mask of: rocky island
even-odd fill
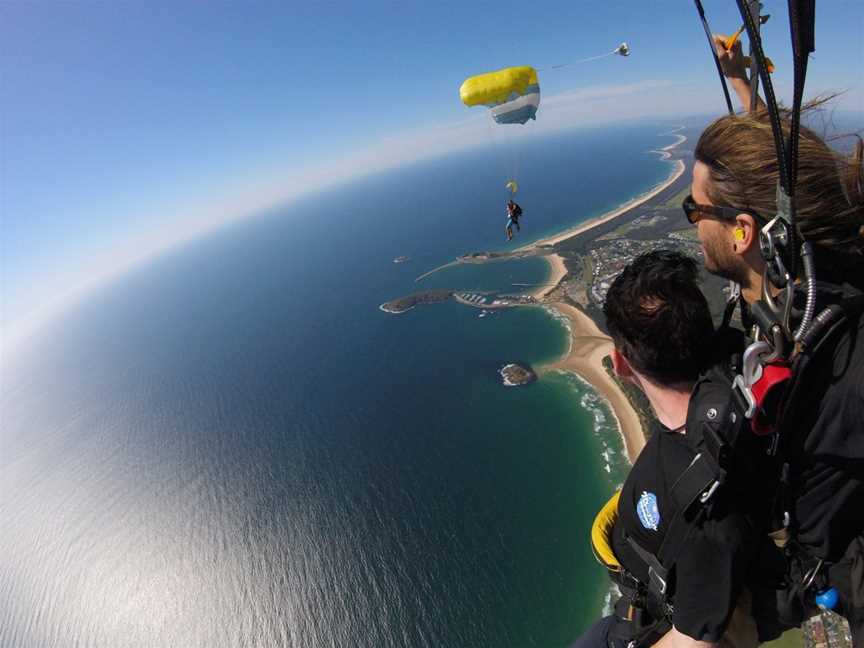
[[[515,363],[510,363],[500,369],[499,373],[505,386],[519,386],[528,384],[535,381],[537,377],[536,373],[529,367]]]

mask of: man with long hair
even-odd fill
[[[814,605],[815,595],[833,588],[840,593],[837,609],[849,619],[856,646],[864,645],[864,338],[862,291],[864,287],[864,171],[860,138],[851,156],[840,155],[811,130],[801,127],[798,142],[798,167],[795,191],[798,234],[813,247],[817,285],[816,313],[830,304],[842,309],[846,318],[813,353],[794,395],[782,404],[779,428],[787,465],[782,505],[787,515],[785,529],[792,595],[800,618]],[[742,297],[747,305],[778,297],[779,289],[772,284],[759,234],[777,213],[778,164],[768,113],[759,106],[754,112],[721,117],[708,126],[697,141],[691,193],[682,205],[689,221],[696,225],[707,271],[740,283]],[[743,82],[740,48],[727,51],[716,41],[723,68],[744,105],[749,105],[749,86]],[[780,112],[785,138],[790,134],[789,112]],[[800,318],[801,304],[793,300],[792,319]]]

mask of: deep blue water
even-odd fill
[[[420,307],[397,317],[380,312],[378,304],[424,286],[511,290],[513,283],[541,283],[548,272],[540,259],[451,269],[415,285],[414,277],[462,253],[479,249],[505,249],[502,166],[492,149],[428,161],[321,193],[196,241],[128,274],[62,317],[24,353],[4,361],[0,450],[0,646],[562,646],[600,614],[607,585],[587,546],[589,523],[623,472],[620,441],[605,406],[575,378],[551,373],[527,388],[504,388],[496,371],[510,360],[539,364],[556,358],[566,349],[566,330],[540,308],[518,309],[478,319],[478,311],[451,303]],[[616,206],[667,177],[669,166],[647,151],[669,143],[658,125],[638,125],[611,131],[569,133],[521,145],[520,200],[525,210],[520,244]],[[610,474],[601,452],[614,452]],[[412,257],[409,263],[393,265],[398,254]]]

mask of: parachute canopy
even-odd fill
[[[465,80],[460,89],[460,98],[466,106],[484,105],[490,108],[493,119],[499,124],[524,124],[530,119],[534,119],[540,102],[540,88],[536,70],[530,66],[517,66],[471,77]]]
[[[509,180],[505,185],[505,187],[512,193],[510,194],[514,194],[516,193],[518,189],[518,185],[516,181],[514,180]]]
[[[625,57],[630,55],[630,50],[629,46],[626,42],[622,42],[613,52],[614,54],[618,54]]]

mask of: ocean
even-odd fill
[[[430,160],[337,187],[220,230],[129,272],[57,319],[24,352],[4,358],[0,434],[0,647],[82,646],[511,647],[564,645],[601,614],[609,581],[591,554],[588,537],[592,517],[626,473],[622,443],[608,407],[579,378],[552,372],[526,388],[503,387],[498,369],[514,360],[537,366],[557,358],[568,348],[565,323],[542,307],[521,308],[478,317],[479,311],[453,303],[423,305],[401,315],[383,313],[379,304],[417,290],[431,287],[510,291],[546,280],[548,267],[538,259],[449,268],[417,284],[415,277],[468,251],[513,248],[613,208],[667,178],[672,166],[650,151],[672,142],[668,125],[644,123],[597,131],[574,131],[520,143],[519,202],[523,205],[522,231],[510,245],[504,240],[504,165],[495,146]]]

